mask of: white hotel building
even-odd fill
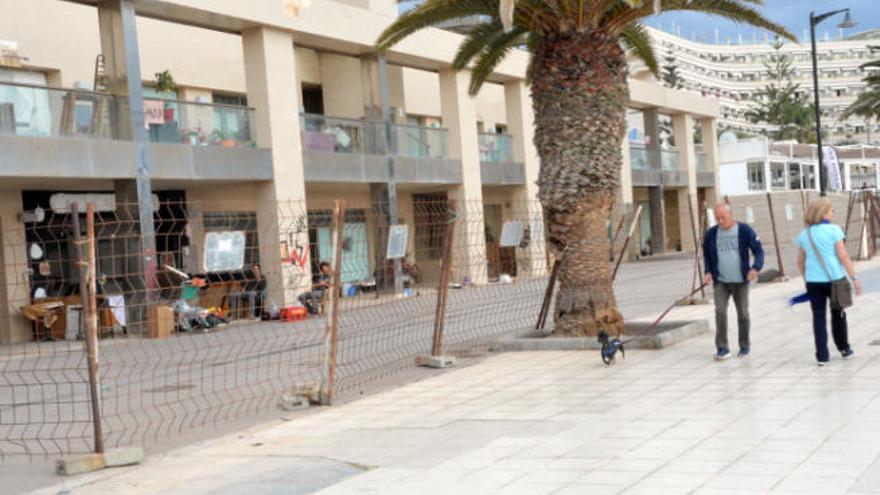
[[[753,96],[769,82],[765,63],[776,51],[769,40],[750,35],[746,41],[741,37],[723,44],[700,42],[649,27],[660,64],[670,52],[676,59],[679,75],[685,80],[684,89],[719,99],[721,114],[718,127],[755,133],[765,130],[766,126],[752,123],[746,118]],[[824,111],[823,126],[831,137],[830,145],[844,141],[875,142],[880,125],[861,118],[840,119],[841,112],[866,90],[860,65],[879,56],[870,52],[869,45],[880,45],[880,29],[843,38],[831,39],[827,33],[819,32],[818,57],[821,105]],[[809,37],[804,35],[802,43],[785,43],[780,52],[791,56],[795,77],[805,95],[812,101],[812,68]],[[632,70],[636,78],[652,78],[643,64],[634,63]]]

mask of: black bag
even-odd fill
[[[851,307],[853,303],[852,287],[850,281],[845,276],[841,279],[832,281],[831,292],[831,307],[834,309],[845,309]],[[830,273],[811,235],[811,228],[807,228],[807,232],[811,245],[820,265],[828,278],[831,279]]]

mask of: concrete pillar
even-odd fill
[[[27,272],[29,265],[25,232],[25,225],[19,219],[19,215],[22,211],[22,199],[20,191],[0,191],[0,262],[3,266],[0,270],[0,343],[26,342],[32,340],[31,324],[22,316],[20,308],[30,303],[30,287]]]
[[[707,169],[714,173],[714,189],[711,193],[707,190],[707,198],[711,196],[716,202],[720,199],[719,195],[720,187],[720,177],[718,161],[717,119],[712,118],[703,118],[700,122],[703,145],[703,150],[706,155],[707,165]]]
[[[360,59],[361,68],[360,79],[360,93],[362,100],[361,114],[371,119],[382,120],[382,100],[378,59],[374,56],[365,56]],[[404,97],[403,68],[399,66],[387,65],[388,92],[389,104],[393,112],[392,119],[400,124],[399,110],[405,108]]]
[[[540,161],[537,150],[532,139],[534,135],[534,117],[528,87],[523,79],[504,83],[508,133],[512,135],[512,153],[513,161],[523,163],[525,174],[525,184],[513,190],[514,211],[530,230],[530,241],[524,249],[517,249],[518,275],[543,275],[547,270],[544,233],[543,209],[538,199],[538,188],[537,183],[540,171]]]
[[[301,245],[308,245],[308,229],[298,229],[294,233],[281,230],[307,224],[304,175],[298,101],[295,53],[292,33],[263,27],[243,31],[242,36],[247,94],[249,105],[255,109],[255,126],[257,146],[272,149],[274,181],[261,186],[259,197],[258,221],[261,269],[267,280],[267,287],[271,298],[283,305],[291,304],[298,292],[311,286],[311,272],[309,264],[304,271],[294,265],[281,265],[280,240],[292,234]]]
[[[673,115],[673,131],[676,144],[679,154],[679,169],[687,174],[688,183],[687,187],[678,190],[678,206],[682,248],[685,251],[692,250],[695,245],[692,234],[691,215],[696,226],[698,216],[697,185],[697,168],[696,155],[693,136],[693,118],[687,114]],[[690,197],[690,204],[694,207],[689,209],[688,197]]]
[[[460,227],[456,232],[454,268],[454,276],[458,281],[469,275],[474,283],[485,283],[487,279],[487,265],[479,151],[475,101],[468,93],[470,72],[447,69],[440,72],[441,111],[444,126],[449,130],[448,143],[450,158],[460,160],[462,173],[462,184],[454,188],[450,193],[450,199],[456,201],[462,216],[458,223]]]
[[[128,280],[132,285],[145,287],[144,297],[146,302],[152,301],[152,291],[155,286],[156,252],[148,139],[144,121],[142,82],[138,45],[136,14],[132,0],[102,0],[98,5],[98,16],[102,53],[104,57],[108,88],[113,94],[127,96],[126,104],[119,104],[112,116],[113,125],[117,138],[134,141],[133,153],[136,165],[136,176],[133,180],[128,178],[115,181],[114,186],[120,216],[139,229],[140,246],[127,246],[125,252],[132,253],[128,278],[142,277],[142,280]],[[137,299],[138,295],[133,295],[126,302],[127,308],[132,308],[140,303]],[[143,323],[145,319],[136,314],[128,321]]]
[[[624,137],[621,144],[622,163],[620,177],[620,188],[617,195],[617,200],[620,206],[618,209],[619,215],[623,215],[626,219],[624,229],[621,233],[618,243],[615,249],[619,247],[623,241],[635,210],[632,180],[632,169],[630,161],[630,143],[628,137]],[[638,229],[635,229],[626,254],[626,260],[634,260],[639,253]],[[617,225],[613,222],[619,222],[620,218],[612,218],[612,228],[616,229]],[[615,253],[616,257],[620,253]]]

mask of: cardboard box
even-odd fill
[[[166,338],[172,335],[175,327],[174,316],[174,309],[170,306],[157,305],[159,306],[153,306],[148,309],[147,320],[147,338]]]

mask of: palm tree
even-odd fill
[[[386,50],[413,33],[438,24],[477,16],[481,21],[464,39],[452,64],[455,70],[471,69],[470,93],[475,95],[508,51],[522,47],[531,54],[529,76],[535,121],[534,141],[541,160],[538,194],[547,218],[548,240],[561,263],[554,330],[557,335],[594,335],[601,330],[619,333],[624,325],[614,295],[607,258],[610,247],[605,228],[620,184],[621,144],[625,131],[625,112],[628,101],[627,52],[639,58],[657,75],[658,64],[648,34],[639,21],[658,12],[686,10],[714,14],[741,23],[750,24],[793,39],[786,29],[764,18],[752,5],[761,5],[763,0],[428,0],[401,16],[377,39],[377,49]]]
[[[856,100],[844,111],[840,118],[845,119],[851,116],[860,116],[870,120],[876,120],[880,119],[880,58],[861,65],[861,68],[865,71],[872,70],[862,79],[866,84],[866,91],[858,96]],[[880,46],[872,46],[868,48],[873,52],[880,52]]]

